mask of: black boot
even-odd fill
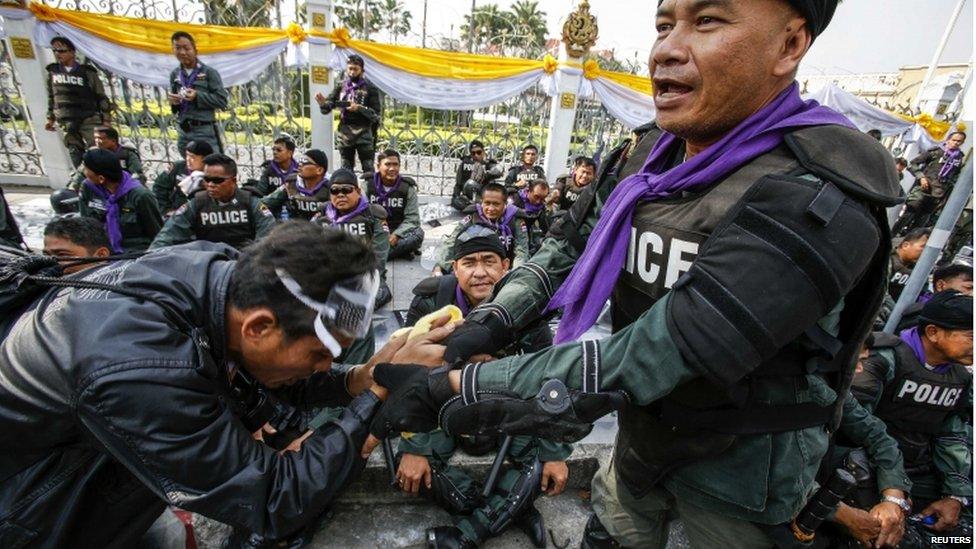
[[[444,509],[453,516],[470,514],[483,503],[480,493],[474,489],[471,494],[461,491],[450,478],[444,475],[438,468],[431,466],[431,488],[427,489],[424,485],[419,489],[422,495]]]
[[[374,310],[378,310],[387,304],[392,300],[392,295],[391,291],[388,286],[385,282],[381,282],[375,301]]]
[[[475,549],[477,544],[467,539],[458,527],[450,526],[443,526],[426,529],[426,537],[426,545],[427,549]]]
[[[536,548],[543,549],[547,546],[546,539],[546,532],[544,519],[540,512],[535,508],[534,504],[530,504],[523,513],[516,517],[515,523],[530,540]]]
[[[620,549],[622,546],[615,541],[602,524],[595,514],[591,514],[589,519],[585,527],[580,547],[580,549]]]

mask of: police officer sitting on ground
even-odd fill
[[[528,260],[528,232],[526,223],[517,207],[507,203],[505,187],[497,183],[487,183],[482,190],[480,202],[466,210],[467,216],[461,220],[452,234],[442,242],[439,254],[439,261],[431,273],[436,276],[450,271],[453,263],[453,250],[456,239],[470,226],[480,224],[493,228],[499,236],[505,249],[505,256],[515,267]]]
[[[83,184],[79,199],[79,212],[82,217],[91,217],[104,224],[111,246],[112,252],[117,254],[145,251],[162,227],[163,220],[152,193],[122,168],[116,155],[104,149],[91,149],[83,155],[83,167],[86,179]]]
[[[890,277],[888,285],[888,291],[891,298],[896,301],[906,285],[914,267],[923,252],[931,233],[931,229],[919,228],[911,231],[900,241],[891,255],[890,264]]]
[[[949,535],[971,535],[972,516],[971,444],[966,431],[972,405],[972,375],[968,368],[973,362],[973,298],[951,290],[937,293],[922,308],[917,326],[901,332],[898,337],[879,332],[874,334],[874,344],[862,370],[856,374],[852,391],[865,407],[886,423],[888,433],[897,441],[905,459],[905,467],[913,486],[911,512],[934,518],[926,528]],[[953,532],[958,525],[966,531]]]
[[[950,290],[954,290],[966,295],[973,295],[973,272],[970,266],[959,264],[950,264],[935,269],[932,274],[931,281],[932,291],[923,291],[918,297],[917,301],[911,304],[904,310],[897,327],[898,332],[916,327],[923,305],[928,302],[935,293]],[[883,326],[894,306],[894,301],[888,300],[879,317],[878,325]]]
[[[283,186],[288,176],[297,173],[299,169],[299,164],[294,158],[294,153],[296,146],[293,140],[285,136],[274,139],[272,150],[272,159],[262,164],[262,172],[256,188],[263,198]]]
[[[376,134],[381,118],[381,99],[379,89],[364,76],[364,59],[358,55],[352,55],[347,58],[346,76],[327,97],[319,92],[314,98],[319,105],[322,114],[330,114],[337,106],[340,110],[337,140],[343,168],[353,170],[357,153],[364,173],[372,172],[375,149]]]
[[[529,144],[523,147],[521,151],[519,164],[511,167],[508,172],[504,181],[506,189],[508,193],[514,193],[523,188],[531,181],[537,179],[545,179],[546,175],[542,167],[536,165],[538,158],[538,148],[534,145]]]
[[[445,326],[408,343],[396,338],[364,366],[332,368],[342,346],[361,334],[371,314],[376,278],[373,254],[361,241],[338,231],[325,232],[308,223],[291,222],[240,254],[225,245],[201,242],[161,250],[137,259],[86,272],[85,281],[112,285],[126,292],[55,288],[37,298],[34,307],[21,315],[0,345],[0,424],[10,436],[0,451],[0,513],[19,528],[4,535],[9,544],[33,538],[45,545],[136,546],[144,531],[169,504],[272,539],[286,537],[321,515],[364,464],[356,455],[366,436],[368,421],[386,393],[371,382],[371,368],[378,362],[442,363],[443,346],[431,344],[453,329]],[[242,420],[252,411],[234,395],[241,384],[260,386],[301,411],[328,405],[347,407],[338,421],[321,426],[302,442],[301,452],[282,452],[254,439]]]
[[[123,170],[127,171],[144,185],[146,184],[146,179],[139,154],[134,147],[120,144],[118,131],[114,128],[107,126],[99,126],[94,129],[94,139],[95,147],[113,152],[118,158]],[[72,177],[69,185],[72,190],[79,191],[85,177],[83,169],[79,168]]]
[[[228,94],[217,71],[199,61],[194,38],[188,32],[178,31],[171,36],[173,51],[180,65],[170,73],[170,89],[168,95],[172,113],[177,116],[176,124],[178,133],[177,150],[182,154],[190,141],[204,141],[210,144],[215,152],[222,152],[222,148],[216,118],[216,111],[228,108]]]
[[[656,12],[657,35],[649,60],[657,119],[639,131],[640,142],[614,150],[603,163],[607,167],[551,232],[539,252],[507,276],[490,300],[476,307],[449,339],[446,359],[452,364],[508,346],[514,336],[552,310],[564,309],[552,349],[451,370],[376,370],[377,381],[391,389],[390,400],[375,419],[366,453],[388,432],[426,431],[439,425],[456,434],[498,431],[537,434],[555,440],[579,440],[594,419],[619,407],[617,442],[611,467],[601,469],[593,482],[593,510],[583,547],[665,547],[669,519],[678,513],[692,547],[771,547],[816,490],[816,477],[842,408],[861,342],[869,331],[884,293],[890,244],[885,213],[902,194],[889,152],[834,111],[802,100],[794,76],[811,43],[832,18],[837,0],[752,0],[748,2],[661,1]],[[576,340],[595,323],[609,298],[613,335],[601,340]],[[807,388],[825,385],[842,398],[822,403]]]
[[[488,157],[484,144],[478,140],[472,140],[468,148],[469,154],[461,158],[461,162],[456,173],[455,185],[452,191],[451,206],[461,213],[468,207],[480,196],[482,187],[487,182],[492,181],[502,175],[501,168],[497,161]]]
[[[161,211],[168,217],[178,208],[188,201],[187,191],[192,194],[204,188],[202,181],[205,158],[215,152],[208,142],[202,141],[192,141],[187,144],[183,160],[175,162],[170,170],[159,174],[152,187],[153,194],[156,199]]]
[[[97,263],[79,263],[71,264],[71,260],[80,258],[97,257],[108,257],[111,253],[108,237],[102,224],[91,218],[75,216],[58,217],[48,223],[44,229],[43,248],[43,254],[54,257],[67,263],[63,268],[65,274],[71,274],[97,265]]]
[[[46,130],[54,132],[59,125],[63,133],[63,140],[74,167],[79,167],[84,151],[94,146],[93,131],[96,126],[111,124],[112,103],[106,94],[97,69],[88,63],[79,64],[76,59],[76,50],[74,45],[68,38],[56,37],[50,41],[57,62],[47,65],[48,77],[47,81],[48,103]]]
[[[310,220],[327,206],[330,200],[328,171],[328,158],[325,153],[317,149],[310,149],[305,152],[304,157],[299,163],[297,174],[291,174],[285,178],[285,184],[270,194],[262,198],[262,202],[274,213],[282,219],[299,219]]]
[[[413,254],[419,251],[424,239],[424,233],[420,225],[419,205],[416,181],[410,177],[400,175],[400,155],[396,150],[388,149],[378,154],[375,173],[362,175],[366,185],[366,193],[370,203],[380,205],[386,210],[388,227],[390,231],[388,259],[412,258]]]
[[[510,196],[509,203],[519,208],[521,214],[527,225],[529,234],[529,256],[533,255],[541,246],[542,241],[548,232],[551,224],[551,218],[546,208],[547,198],[550,192],[548,183],[543,179],[537,179],[530,182],[527,187]]]
[[[917,180],[906,201],[905,209],[892,229],[893,234],[900,235],[914,228],[934,225],[932,214],[941,209],[961,171],[964,155],[961,148],[967,137],[964,132],[956,131],[951,134],[943,145],[927,150],[910,161],[907,169]]]
[[[453,438],[439,430],[401,438],[398,450],[402,453],[397,476],[405,493],[422,493],[440,504],[453,515],[455,526],[428,530],[427,540],[435,539],[438,546],[452,542],[458,547],[473,546],[503,532],[503,525],[493,524],[501,513],[514,517],[515,523],[526,532],[536,547],[545,547],[546,531],[542,517],[531,502],[539,495],[540,485],[551,497],[561,493],[569,476],[565,460],[572,451],[572,446],[532,437],[515,437],[508,453],[516,467],[508,470],[498,481],[493,496],[486,501],[481,500],[482,487],[464,471],[448,463],[457,446],[474,456],[498,449],[497,441],[494,436]],[[425,279],[414,290],[415,297],[407,313],[406,326],[413,326],[419,319],[448,305],[456,305],[465,314],[489,297],[495,285],[508,271],[510,264],[500,240],[492,228],[474,224],[459,236],[455,244],[453,274]],[[519,354],[543,349],[552,345],[552,335],[546,323],[540,323],[535,328],[525,331],[518,340],[500,354]],[[463,539],[475,542],[464,545]]]
[[[197,192],[191,200],[175,211],[149,247],[153,249],[199,240],[224,243],[240,249],[268,235],[275,225],[275,220],[270,211],[259,199],[237,185],[237,166],[234,160],[223,154],[216,153],[206,157],[204,161],[204,175],[205,189]]]
[[[376,300],[376,307],[380,308],[393,298],[386,282],[386,264],[389,253],[389,230],[386,219],[386,210],[380,205],[372,204],[363,196],[354,172],[343,168],[333,172],[330,183],[330,202],[311,220],[323,226],[338,228],[363,239],[371,248],[376,256],[377,267],[380,273],[380,285]]]
[[[596,173],[596,164],[590,157],[579,157],[572,173],[557,178],[552,198],[555,202],[557,211],[562,212],[568,211],[579,198],[585,188],[594,181]]]

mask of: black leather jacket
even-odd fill
[[[285,537],[317,517],[363,463],[358,455],[379,400],[369,392],[351,401],[344,388],[344,373],[322,372],[277,394],[300,408],[349,404],[338,422],[324,426],[304,442],[302,452],[281,454],[252,438],[235,414],[228,396],[227,364],[224,358],[225,300],[236,253],[225,245],[199,242],[157,251],[135,261],[118,262],[74,275],[147,293],[173,306],[197,327],[196,340],[174,326],[159,305],[104,290],[52,289],[18,320],[0,346],[0,490],[0,547],[132,546],[168,503],[271,538]]]

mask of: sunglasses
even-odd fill
[[[347,195],[353,193],[357,188],[352,186],[338,185],[334,185],[330,187],[330,194],[334,196],[339,195]]]
[[[203,179],[206,183],[220,184],[226,181],[231,178],[228,176],[223,177],[217,176],[204,176]]]

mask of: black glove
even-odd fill
[[[507,327],[498,315],[489,311],[473,313],[450,335],[446,342],[445,361],[449,364],[456,364],[478,354],[494,354],[508,346],[514,339],[512,330]]]
[[[423,366],[409,365],[379,364],[374,368],[373,377],[375,382],[389,390],[390,394],[370,425],[370,433],[378,438],[383,439],[393,433],[404,431],[415,432],[427,432],[436,430],[438,414],[443,404],[455,395],[450,386],[448,375],[450,367],[443,367],[432,370]]]

